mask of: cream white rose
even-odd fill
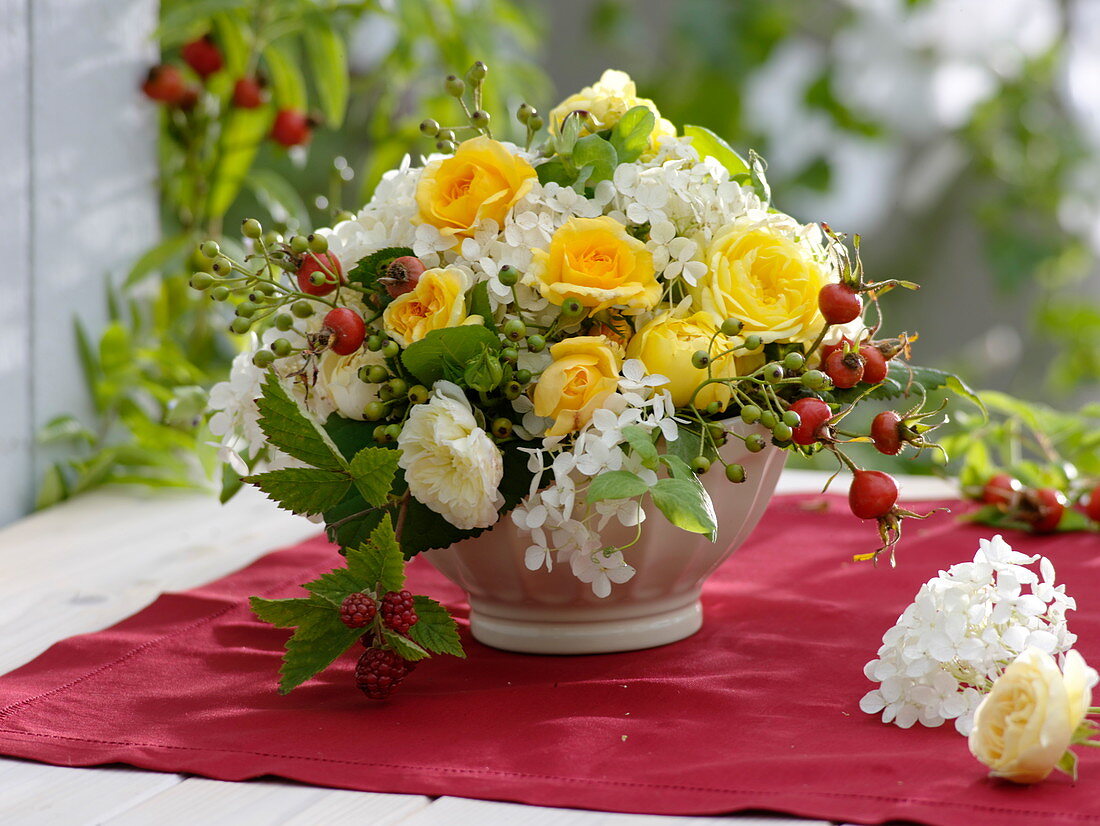
[[[364,347],[350,355],[342,356],[330,350],[326,350],[319,359],[315,390],[324,395],[339,416],[363,421],[365,405],[377,400],[379,385],[363,382],[358,375],[360,368],[377,364],[385,364],[381,352],[372,352]]]
[[[503,475],[503,465],[501,453],[486,432],[479,427],[461,389],[449,382],[439,381],[434,386],[431,400],[413,407],[397,441],[401,453],[398,464],[404,471],[411,495],[459,529],[486,528],[495,523],[503,500],[498,488]]]
[[[1017,783],[1034,783],[1045,779],[1057,765],[1073,740],[1074,733],[1083,721],[1091,701],[1091,691],[1097,680],[1097,672],[1088,666],[1076,651],[1067,652],[1064,672],[1060,671],[1052,656],[1036,648],[1029,648],[1018,656],[997,681],[977,709],[969,742],[971,753],[989,768],[992,775]]]

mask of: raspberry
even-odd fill
[[[382,619],[386,626],[399,633],[404,634],[419,620],[414,609],[413,595],[406,589],[399,592],[389,592],[382,597],[381,607]]]
[[[370,595],[363,593],[353,593],[346,597],[340,605],[340,617],[344,624],[350,628],[362,628],[371,623],[377,612],[376,603]]]
[[[356,684],[369,698],[379,700],[386,699],[415,667],[415,663],[403,659],[395,652],[389,649],[371,648],[363,653],[358,661],[355,673]]]

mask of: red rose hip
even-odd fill
[[[854,473],[849,492],[849,506],[855,516],[862,519],[875,519],[885,516],[890,512],[897,500],[899,491],[896,481],[889,474],[879,471],[859,470]]]
[[[292,109],[282,109],[277,114],[271,132],[271,138],[284,147],[289,148],[307,143],[311,139],[312,127],[309,117],[303,112]]]
[[[233,105],[238,108],[251,109],[260,107],[263,103],[263,95],[261,83],[255,77],[244,77],[237,80],[234,86],[233,97]]]
[[[982,500],[985,504],[998,505],[1009,505],[1021,489],[1021,484],[1009,474],[1002,473],[993,476],[986,483],[982,491]]]
[[[859,354],[864,360],[864,369],[861,381],[868,384],[880,384],[888,375],[888,363],[882,352],[876,347],[870,344],[860,345]]]
[[[150,69],[141,87],[143,93],[152,100],[171,105],[177,105],[187,97],[188,91],[183,75],[177,67],[169,65],[157,65]]]
[[[876,450],[886,455],[895,455],[900,452],[903,442],[901,428],[903,419],[894,411],[883,411],[877,415],[872,422],[871,431],[871,438]]]
[[[1090,493],[1088,502],[1085,506],[1085,512],[1088,518],[1096,522],[1100,523],[1100,485],[1097,485]]]
[[[798,400],[791,404],[789,409],[798,414],[800,421],[799,425],[792,430],[791,440],[797,444],[804,445],[810,445],[820,440],[820,431],[823,425],[831,418],[832,412],[828,405],[820,399],[809,397]]]
[[[818,298],[819,309],[827,323],[831,325],[848,323],[856,318],[863,312],[863,298],[847,284],[836,283],[827,285],[820,290]]]
[[[181,55],[187,64],[204,80],[221,69],[223,65],[223,60],[220,51],[210,36],[206,35],[183,45]]]
[[[862,380],[864,372],[864,360],[862,356],[855,352],[840,350],[834,350],[823,363],[823,369],[833,383],[835,387],[842,389],[851,388]]]
[[[310,252],[303,256],[301,264],[296,274],[298,285],[301,291],[310,295],[323,296],[333,292],[342,280],[342,270],[339,260],[331,253],[318,254]],[[324,283],[318,284],[313,283],[312,276],[318,272],[324,279]]]
[[[339,355],[349,355],[357,351],[362,345],[365,338],[366,330],[363,318],[354,310],[344,307],[340,307],[329,311],[324,319],[324,328],[330,332],[330,348]]]
[[[1063,495],[1052,488],[1042,488],[1025,495],[1031,510],[1025,517],[1034,533],[1052,533],[1057,529],[1065,510],[1065,503]]]

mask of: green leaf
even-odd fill
[[[644,466],[650,469],[656,469],[658,465],[658,453],[651,434],[638,425],[630,425],[622,429],[622,434],[629,444],[633,452],[641,461]]]
[[[338,416],[329,416],[323,427],[327,436],[336,446],[342,456],[350,462],[359,451],[366,447],[382,447],[373,438],[373,428],[367,423],[358,420],[348,419]],[[388,449],[395,450],[397,446],[393,441],[384,446]]]
[[[323,14],[311,14],[307,19],[304,34],[307,55],[310,61],[315,86],[328,127],[339,128],[343,122],[347,106],[349,90],[349,75],[346,48],[342,37],[336,32],[327,16]]]
[[[374,286],[378,278],[382,276],[389,264],[397,258],[407,256],[414,256],[414,252],[411,248],[403,247],[391,247],[379,250],[361,260],[347,275],[349,282],[358,283],[365,287],[370,288]]]
[[[155,272],[166,275],[182,266],[184,253],[193,242],[193,237],[188,233],[180,233],[164,239],[146,252],[137,260],[126,277],[123,286],[127,288],[131,287]]]
[[[255,485],[282,508],[298,514],[319,514],[337,505],[344,497],[353,482],[346,472],[314,468],[285,468],[247,477],[243,480]]]
[[[1078,778],[1078,759],[1075,753],[1067,749],[1056,764],[1056,768],[1071,777],[1075,783]]]
[[[280,628],[296,627],[307,622],[317,611],[326,609],[307,597],[273,600],[252,596],[249,601],[254,614],[262,620]]]
[[[352,645],[357,643],[362,630],[349,628],[342,622],[337,610],[316,610],[308,616],[287,642],[281,670],[280,694],[285,694],[327,667]]]
[[[698,477],[687,463],[679,457],[674,455],[664,455],[659,458],[668,468],[672,478],[698,481]]]
[[[219,493],[219,500],[220,504],[225,504],[243,488],[244,480],[235,469],[226,464],[221,467],[221,485]]]
[[[713,543],[717,538],[717,519],[709,496],[700,484],[693,484],[686,479],[666,478],[660,480],[649,490],[654,503],[671,523],[686,531],[707,535]]]
[[[717,459],[717,453],[709,439],[704,442],[700,432],[678,424],[678,437],[674,441],[667,443],[666,450],[669,455],[674,455],[689,465],[695,458],[701,455],[712,462]]]
[[[356,548],[348,548],[347,553],[348,570],[364,588],[382,593],[401,590],[405,580],[405,558],[396,538],[391,519],[387,517],[382,519],[372,531],[368,541]]]
[[[60,466],[55,464],[48,467],[43,475],[43,479],[35,500],[35,509],[40,510],[51,506],[65,499],[68,495],[68,488]]]
[[[331,470],[346,470],[346,463],[323,431],[300,408],[296,400],[289,396],[276,376],[269,372],[262,386],[262,396],[256,403],[260,413],[259,425],[271,444],[290,455],[316,468]]]
[[[496,335],[497,330],[488,293],[488,281],[480,281],[470,290],[468,314],[482,316],[484,326]]]
[[[558,160],[554,160],[539,165],[535,168],[540,183],[544,185],[548,183],[553,182],[563,186],[569,186],[572,182],[575,176],[570,174],[563,162]]]
[[[37,435],[37,441],[41,444],[53,444],[63,442],[82,442],[88,445],[94,445],[97,439],[95,434],[70,414],[63,414],[48,421],[39,431]]]
[[[478,356],[487,348],[493,351],[500,351],[500,339],[484,326],[471,325],[434,330],[422,339],[409,345],[402,354],[402,363],[424,386],[431,387],[435,382],[448,376],[447,367],[460,374],[467,362]]]
[[[592,170],[588,178],[584,183],[589,186],[611,178],[618,163],[618,159],[615,148],[606,140],[598,135],[589,135],[577,141],[573,151],[572,158],[573,163],[579,170],[590,165]]]
[[[227,76],[234,79],[242,77],[246,72],[250,52],[249,41],[251,37],[250,29],[246,24],[244,15],[227,12],[221,12],[214,15],[212,20],[216,34],[216,39],[224,57],[224,70]]]
[[[218,12],[244,8],[252,5],[255,0],[187,0],[187,2],[178,2],[162,12],[160,22],[151,39],[159,42],[162,48],[170,48],[181,43],[202,32],[195,30],[197,26],[206,24],[208,18]]]
[[[615,470],[604,472],[594,477],[587,488],[586,497],[588,502],[593,503],[601,501],[633,498],[641,496],[650,490],[649,485],[636,474],[625,470]]]
[[[299,68],[299,61],[289,48],[280,41],[271,43],[263,50],[262,55],[270,77],[274,101],[278,109],[293,109],[304,112],[307,108],[306,84]]]
[[[611,131],[610,141],[616,152],[619,163],[627,163],[635,161],[649,147],[650,137],[656,122],[655,117],[651,110],[644,106],[635,106],[626,112]]]
[[[223,217],[235,201],[248,174],[258,150],[270,131],[273,115],[270,105],[252,109],[232,108],[226,117],[226,123],[219,140],[218,162],[211,177],[210,189],[206,205],[206,216],[211,219]]]
[[[424,649],[436,654],[448,654],[462,658],[466,656],[460,641],[457,625],[445,607],[429,597],[416,595],[413,601],[418,620],[409,630],[409,636]]]
[[[322,600],[329,605],[338,609],[346,597],[351,594],[366,590],[373,590],[374,585],[369,585],[363,582],[351,572],[349,568],[339,567],[331,571],[323,574],[316,579],[302,586],[317,599]]]
[[[359,451],[350,464],[350,470],[356,487],[368,505],[379,506],[386,504],[398,466],[400,451],[377,447],[368,447]],[[339,503],[335,502],[329,508]]]
[[[712,131],[702,126],[685,125],[683,129],[684,135],[692,139],[692,146],[697,150],[701,157],[713,157],[721,163],[729,172],[731,176],[746,175],[750,174],[750,165],[728,143]]]
[[[417,643],[410,639],[383,626],[382,632],[385,642],[404,659],[410,661],[417,661],[428,657],[429,653]]]

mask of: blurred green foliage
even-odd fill
[[[521,93],[546,95],[547,84],[534,59],[540,41],[532,13],[512,0],[163,0],[157,35],[164,63],[178,66],[191,86],[202,91],[195,106],[161,106],[160,153],[163,239],[138,260],[129,273],[108,280],[109,327],[96,340],[76,321],[80,352],[96,414],[93,422],[62,415],[42,429],[41,442],[63,445],[69,458],[48,468],[37,501],[41,507],[104,483],[119,483],[163,487],[206,487],[219,464],[203,423],[207,388],[224,377],[240,342],[227,331],[233,307],[216,304],[187,286],[192,273],[212,264],[196,249],[204,239],[215,239],[238,258],[244,253],[222,227],[236,228],[244,215],[257,215],[282,235],[330,224],[345,206],[360,207],[383,172],[409,153],[428,149],[416,126],[423,117],[449,111],[454,102],[442,89],[442,77],[482,58],[493,72],[484,107],[501,115],[519,103]],[[277,109],[306,110],[317,124],[312,144],[288,151],[268,138]],[[179,56],[182,45],[209,34],[222,55],[224,67],[204,79],[193,73]],[[267,100],[257,109],[232,105],[236,80],[255,74],[265,81]]]

